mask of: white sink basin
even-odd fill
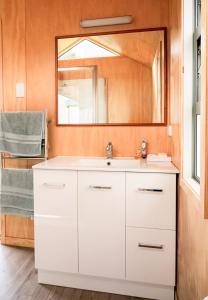
[[[98,167],[120,168],[138,168],[140,164],[140,162],[139,160],[129,159],[117,159],[119,158],[113,159],[97,158],[93,159],[89,158],[82,158],[84,159],[80,159],[79,162],[80,166],[91,167]]]
[[[166,163],[149,163],[144,160],[140,159],[136,159],[124,157],[109,159],[102,157],[90,157],[64,156],[60,156],[48,160],[37,165],[33,166],[33,169],[51,169],[56,170],[54,169],[71,170],[100,170],[116,172],[126,171],[130,171],[132,170],[136,172],[171,173],[175,174],[179,172],[170,162]]]

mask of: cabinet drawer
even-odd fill
[[[77,229],[77,225],[71,222],[70,218],[66,217],[59,217],[43,216],[35,216],[35,264],[36,268],[61,272],[69,272],[74,273],[78,272],[78,250]]]
[[[87,172],[83,171],[78,173],[79,183],[78,199],[79,241],[79,272],[82,274],[112,278],[125,279],[125,174],[117,172]]]
[[[133,173],[127,173],[126,178],[126,220],[127,226],[138,227],[153,228],[168,229],[175,230],[176,224],[176,178],[175,174],[171,174]]]
[[[148,283],[165,285],[174,286],[175,284],[175,232],[168,230],[143,229],[137,228],[127,228],[126,237],[126,279],[128,280]]]
[[[41,170],[34,170],[34,192],[35,202],[34,204],[35,214],[63,216],[70,216],[73,218],[77,213],[77,171],[59,171],[51,170],[53,171]]]

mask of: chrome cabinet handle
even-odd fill
[[[161,192],[159,193],[163,192],[163,189],[158,189],[144,188],[138,188],[138,191],[141,192],[157,192],[155,193]]]
[[[157,249],[162,250],[164,249],[164,245],[160,244],[162,245],[154,245],[148,244],[138,243],[138,247],[143,248]]]
[[[110,190],[113,188],[110,186],[91,186],[90,184],[89,188],[91,189],[100,190]]]
[[[66,185],[67,184],[57,184],[43,183],[43,186],[50,189],[64,189]]]

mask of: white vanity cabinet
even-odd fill
[[[56,158],[34,166],[35,220],[35,263],[38,270],[38,281],[42,283],[108,292],[160,300],[174,300],[176,240],[176,175],[177,171],[171,163],[167,165],[147,166],[139,165],[138,169],[131,163],[131,168],[111,167],[96,167],[80,166],[78,160]]]
[[[78,215],[79,223],[78,227],[79,237],[79,273],[84,274],[112,278],[116,278],[125,279],[125,173],[121,172],[90,172],[80,171],[78,174],[79,181],[78,194]]]
[[[78,273],[78,246],[77,223],[77,171],[61,171],[57,170],[56,172],[49,170],[34,170],[34,203],[35,217],[34,221],[35,225],[35,262],[36,268],[53,271]]]

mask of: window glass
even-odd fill
[[[86,39],[82,40],[77,44],[68,50],[63,54],[59,57],[59,60],[77,59],[84,58],[90,58],[105,57],[109,57],[118,56],[118,54],[99,45]]]
[[[194,88],[193,111],[194,134],[194,165],[193,176],[199,183],[200,181],[200,164],[201,142],[201,118],[200,114],[201,96],[201,1],[199,0],[195,0],[195,6],[194,4],[195,9],[194,36],[194,48],[193,46],[194,51],[193,55],[194,59]]]

